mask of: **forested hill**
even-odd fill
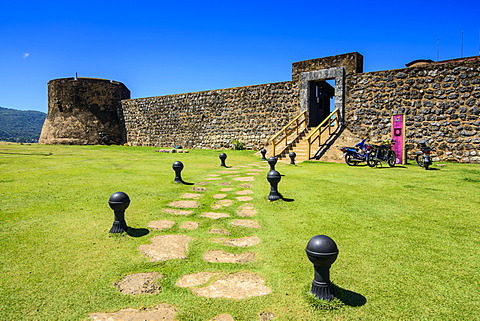
[[[45,113],[37,111],[25,111],[12,109],[8,108],[0,107],[0,141],[16,142],[23,143],[29,143],[38,142],[43,124],[46,117]]]

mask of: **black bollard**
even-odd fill
[[[260,160],[264,161],[268,161],[267,160],[265,157],[267,151],[265,151],[267,150],[263,148],[260,150],[261,156],[262,154],[262,159]]]
[[[317,235],[310,239],[306,247],[306,253],[308,258],[314,265],[315,271],[311,289],[311,293],[316,297],[323,300],[333,300],[335,297],[335,291],[330,281],[330,268],[337,258],[338,254],[338,249],[336,243],[329,237],[325,235]]]
[[[183,163],[179,161],[175,161],[172,166],[173,170],[174,170],[176,175],[174,181],[174,182],[179,183],[183,183],[183,181],[181,177],[181,171],[182,171],[184,167]]]
[[[267,175],[267,179],[271,186],[270,193],[268,197],[269,202],[270,201],[275,201],[282,198],[281,194],[278,191],[278,184],[281,180],[281,176],[279,172],[275,170],[271,170]]]
[[[289,156],[291,160],[290,164],[291,164],[295,165],[295,161],[296,153],[292,151],[292,152],[289,153]]]
[[[275,170],[275,166],[277,162],[277,158],[274,156],[272,156],[268,158],[268,162],[270,166],[270,171]]]
[[[227,167],[225,163],[225,161],[227,157],[228,156],[224,153],[221,153],[219,156],[219,157],[221,161],[221,165],[219,166]]]
[[[112,210],[114,210],[114,221],[112,227],[109,232],[112,233],[119,233],[126,232],[128,229],[124,216],[124,212],[128,207],[130,203],[130,200],[127,194],[123,192],[116,192],[110,196],[108,203]]]

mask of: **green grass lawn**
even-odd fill
[[[218,151],[193,150],[188,154],[155,153],[156,148],[108,146],[0,145],[0,320],[87,320],[89,313],[152,306],[161,303],[174,304],[178,310],[177,319],[206,321],[221,313],[230,313],[236,320],[255,321],[262,310],[272,312],[278,320],[480,320],[480,232],[480,165],[446,163],[428,171],[412,165],[389,168],[350,167],[344,164],[305,162],[296,166],[280,163],[276,167],[283,176],[278,190],[293,202],[268,202],[269,185],[265,178],[267,170],[256,177],[252,187],[257,220],[263,228],[253,233],[245,228],[229,226],[240,201],[221,211],[230,213],[232,217],[216,220],[200,217],[199,212],[211,210],[206,203],[190,217],[173,216],[162,211],[166,204],[192,191],[190,186],[173,183],[172,163],[178,159],[184,163],[183,180],[196,183],[221,170]],[[272,290],[272,294],[241,300],[197,298],[189,289],[174,286],[180,276],[189,272],[218,271],[251,271],[260,274]],[[309,239],[319,233],[332,237],[338,245],[339,255],[331,270],[331,278],[342,298],[327,304],[312,299],[308,294],[313,276],[313,267],[305,255],[305,247]],[[257,262],[242,264],[218,264],[203,262],[202,256],[212,245],[208,231],[212,227],[227,228],[237,237],[256,234],[262,241],[248,250],[258,252]],[[109,195],[124,190],[130,197],[131,203],[125,214],[128,226],[145,229],[151,220],[200,221],[200,229],[191,231],[180,230],[177,223],[171,230],[153,231],[142,237],[108,234],[113,221],[113,212],[108,205]],[[179,259],[153,263],[138,250],[139,245],[150,243],[153,236],[182,233],[193,237],[187,261]],[[130,296],[119,293],[113,283],[129,273],[157,271],[164,275],[161,294]],[[259,164],[260,158],[251,151],[227,151],[227,165]],[[214,181],[207,185],[206,199],[221,189]],[[226,248],[231,252],[246,250]]]

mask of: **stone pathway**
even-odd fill
[[[162,211],[168,218],[149,222],[149,228],[163,234],[152,237],[151,242],[140,246],[139,251],[153,262],[175,259],[188,259],[189,244],[195,239],[188,235],[188,231],[199,229],[203,223],[208,226],[212,223],[203,220],[215,220],[219,227],[211,228],[204,233],[222,235],[209,237],[212,247],[203,254],[202,258],[205,262],[218,263],[218,271],[200,271],[182,276],[176,281],[176,286],[189,289],[194,295],[210,298],[243,299],[271,294],[271,290],[259,274],[243,270],[234,273],[221,271],[224,264],[238,264],[240,269],[242,264],[255,262],[257,257],[254,246],[262,242],[254,233],[244,237],[237,237],[233,232],[243,231],[242,233],[254,232],[262,227],[254,218],[257,212],[253,203],[255,193],[250,189],[257,175],[268,170],[268,165],[260,164],[237,165],[228,169],[222,168],[214,173],[207,174],[203,181],[191,187],[185,187],[185,191],[179,199],[170,201]],[[175,320],[176,307],[166,304],[160,304],[154,307],[146,309],[125,309],[112,313],[93,313],[89,316],[95,320]],[[165,276],[157,272],[129,274],[114,284],[123,293],[128,295],[161,293],[161,287],[158,281]],[[218,311],[219,314],[209,321],[234,321],[233,316]],[[258,320],[270,320],[274,317],[272,313],[259,311]],[[181,229],[183,234],[164,234],[176,226]],[[237,247],[234,253],[229,253],[227,247]],[[182,221],[184,216],[191,216],[194,220]],[[212,208],[211,212],[205,211],[205,206]],[[242,251],[238,249],[250,248],[254,250]],[[232,232],[227,227],[232,227]]]

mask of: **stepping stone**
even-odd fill
[[[230,171],[226,170],[228,171],[221,171],[217,173],[224,174],[235,174],[240,172],[238,171],[236,171],[232,170],[234,171]]]
[[[220,180],[223,178],[219,177],[209,177],[207,178],[204,179],[210,181],[213,180]]]
[[[211,229],[210,229],[208,233],[216,234],[231,235],[227,230],[218,228],[213,228]]]
[[[197,208],[199,207],[199,203],[196,201],[188,201],[182,200],[184,201],[174,201],[168,204],[168,206],[180,208]]]
[[[118,288],[121,293],[126,294],[134,295],[143,294],[156,294],[161,292],[161,287],[156,280],[163,278],[163,275],[157,272],[152,272],[148,273],[143,273],[131,274],[124,277],[119,281],[113,284]]]
[[[156,221],[153,221],[149,223],[148,227],[158,230],[168,229],[172,227],[175,223],[174,221],[166,220],[160,220]]]
[[[241,175],[239,174],[236,174],[232,175],[228,175],[228,177],[238,177]]]
[[[203,186],[208,184],[208,182],[198,182],[200,183],[196,183],[196,185]]]
[[[202,196],[203,196],[202,194],[194,193],[184,193],[182,196],[182,198],[193,199],[198,199]]]
[[[217,185],[224,186],[229,186],[233,184],[229,182],[228,182],[221,182]]]
[[[185,221],[187,222],[183,222],[180,226],[180,228],[192,230],[198,229],[199,225],[199,222],[191,221]]]
[[[272,292],[270,288],[264,285],[264,279],[257,274],[252,272],[237,272],[220,276],[218,279],[208,286],[201,288],[195,288],[191,289],[196,295],[204,297],[213,298],[245,299],[256,296],[261,296],[269,294]]]
[[[184,210],[174,209],[165,208],[164,207],[163,212],[170,214],[178,215],[182,215],[187,216],[193,213],[193,211]]]
[[[237,177],[233,178],[233,180],[238,181],[243,181],[241,182],[250,181],[254,181],[255,179],[255,177],[249,176],[247,177]]]
[[[246,195],[253,194],[253,191],[251,190],[244,190],[236,192],[237,195]]]
[[[235,226],[249,227],[252,228],[259,228],[261,227],[259,223],[258,222],[253,220],[239,219],[234,219],[231,224]]]
[[[246,203],[244,204],[238,208],[237,213],[237,215],[244,217],[251,217],[257,214],[257,210],[254,208],[253,204],[249,203]]]
[[[201,214],[202,217],[205,217],[213,219],[218,219],[226,217],[229,217],[230,215],[226,213],[220,213],[210,212],[206,212]]]
[[[210,174],[206,176],[213,177],[217,177],[221,175],[218,174]]]
[[[221,199],[226,197],[228,195],[226,194],[217,194],[213,195],[213,198],[216,199]]]
[[[235,198],[238,200],[241,201],[248,201],[253,200],[253,198],[249,196],[240,196]]]
[[[264,170],[260,169],[248,169],[247,172],[264,172]]]
[[[188,243],[193,240],[193,238],[185,235],[163,235],[159,236],[156,236],[151,239],[153,243],[139,246],[139,250],[149,257],[151,262],[161,261],[165,261],[171,259],[187,259],[186,253],[188,248]]]
[[[251,188],[252,186],[252,184],[250,183],[248,183],[246,184],[239,185],[243,188]]]
[[[210,321],[235,321],[231,315],[229,314],[223,313],[225,314],[221,314],[209,320]]]
[[[214,263],[243,263],[254,262],[256,258],[255,257],[255,252],[248,252],[237,254],[230,253],[218,250],[208,250],[203,256],[203,260],[207,262]]]
[[[211,239],[212,242],[221,244],[226,246],[243,247],[247,247],[255,245],[259,243],[260,239],[256,236],[248,236],[250,237],[236,238],[226,238],[222,237],[216,238]]]
[[[207,190],[206,188],[202,187],[195,187],[197,186],[191,188],[193,189],[191,190],[196,191],[203,192]]]
[[[212,277],[217,275],[221,273],[219,272],[198,272],[196,273],[195,273],[184,275],[177,281],[175,285],[179,287],[185,288],[198,286],[207,283]]]
[[[223,188],[219,191],[224,192],[228,192],[233,190],[233,188]]]
[[[89,317],[96,321],[123,321],[128,320],[130,321],[151,320],[174,321],[177,310],[174,306],[163,303],[154,307],[145,309],[143,308],[138,310],[131,308],[123,309],[116,312],[110,313],[101,313],[103,312],[89,314]]]
[[[247,175],[256,176],[260,174],[261,173],[247,173]]]
[[[227,207],[231,205],[232,205],[233,201],[234,200],[230,200],[226,199],[227,200],[220,200],[215,202],[211,207],[213,209],[218,209],[223,207]]]

